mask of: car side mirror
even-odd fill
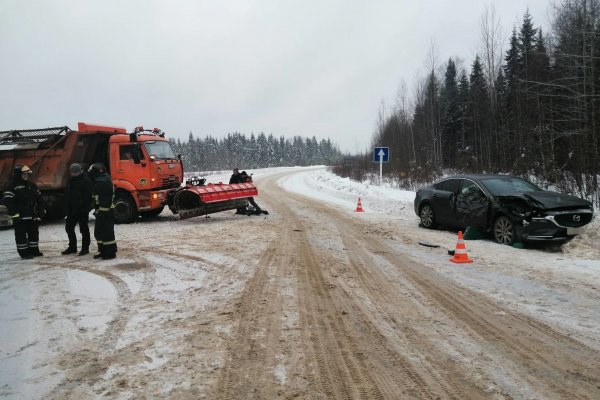
[[[177,154],[177,159],[181,161],[183,157],[182,156],[181,154]]]

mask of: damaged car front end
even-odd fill
[[[525,193],[514,195],[496,197],[499,208],[498,212],[505,213],[515,222],[515,232],[518,239],[531,242],[564,242],[578,234],[582,233],[582,228],[593,220],[594,215],[591,203],[585,200],[572,196],[551,192],[537,192]]]

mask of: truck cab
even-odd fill
[[[121,222],[128,222],[136,219],[138,214],[147,217],[159,215],[168,202],[170,192],[179,188],[183,180],[183,169],[181,160],[175,155],[168,141],[155,130],[149,133],[138,127],[131,135],[112,135],[109,142],[110,173],[115,189],[115,219]]]
[[[106,165],[115,187],[114,212],[116,222],[123,223],[132,222],[140,216],[145,217],[150,217],[159,215],[170,200],[169,194],[179,188],[183,180],[183,167],[181,159],[174,154],[170,144],[160,129],[146,130],[142,127],[136,127],[133,132],[128,134],[124,130],[113,133],[109,136],[107,152],[99,152],[100,159],[93,160]],[[102,132],[102,127],[79,123],[78,132]],[[106,160],[102,160],[102,156],[106,156]]]

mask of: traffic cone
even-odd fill
[[[454,254],[454,256],[449,260],[455,263],[471,263],[474,261],[468,257],[467,251],[466,247],[464,243],[462,231],[458,231],[458,240]]]
[[[359,196],[358,201],[357,207],[355,211],[356,212],[364,212],[364,209],[362,207],[361,200]]]

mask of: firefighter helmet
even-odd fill
[[[23,173],[31,174],[33,172],[32,171],[29,166],[21,164],[17,165],[16,165],[14,169],[14,177],[16,178],[20,178]]]
[[[106,169],[104,165],[101,163],[93,163],[88,170],[88,172],[91,178],[94,179],[103,174],[106,173]]]

